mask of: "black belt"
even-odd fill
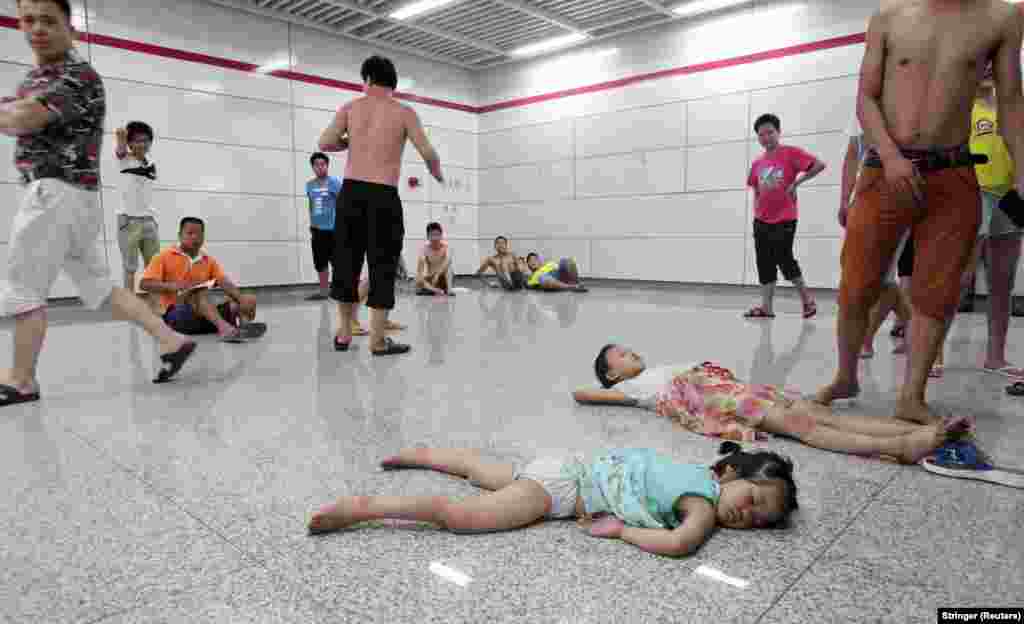
[[[900,153],[916,167],[919,172],[923,173],[952,168],[972,166],[988,163],[989,158],[984,155],[976,155],[971,153],[967,144],[952,148],[926,150],[906,149],[900,149]],[[883,166],[881,158],[877,151],[872,148],[868,152],[864,162],[865,167],[879,168]]]

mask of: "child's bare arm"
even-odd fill
[[[705,499],[693,497],[684,497],[680,505],[685,515],[684,522],[674,530],[658,529],[646,529],[624,526],[620,535],[621,539],[646,551],[656,554],[679,557],[691,554],[707,541],[714,529],[716,523],[714,507]]]
[[[582,389],[574,392],[573,397],[579,404],[596,404],[621,405],[633,407],[639,405],[638,401],[627,396],[621,392],[614,390]]]

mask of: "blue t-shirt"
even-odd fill
[[[643,528],[674,529],[682,523],[675,510],[676,503],[681,496],[695,496],[707,499],[711,504],[716,505],[720,494],[720,487],[709,466],[679,463],[648,449],[613,449],[598,455],[587,465],[577,464],[580,493],[589,514],[605,513],[613,514],[628,525]]]
[[[318,179],[309,180],[306,184],[306,193],[309,200],[310,218],[311,227],[322,230],[334,231],[335,227],[336,202],[342,186],[342,181],[333,176],[327,176],[325,185]]]

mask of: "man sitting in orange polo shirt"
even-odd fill
[[[217,260],[202,251],[205,235],[205,224],[200,218],[185,217],[179,225],[179,245],[167,248],[152,260],[142,277],[141,284],[142,290],[159,294],[165,322],[177,331],[186,335],[217,334],[226,342],[240,342],[261,336],[267,328],[264,324],[254,323],[256,300],[253,295],[243,295],[235,284],[226,276]],[[209,288],[214,285],[219,286],[230,299],[218,306],[212,305],[208,296]]]

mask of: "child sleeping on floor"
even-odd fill
[[[736,529],[781,528],[798,505],[792,462],[771,451],[743,452],[738,444],[725,442],[719,452],[728,455],[711,466],[679,462],[648,449],[619,449],[600,452],[590,457],[580,455],[538,459],[522,465],[484,461],[475,450],[410,448],[380,462],[385,469],[426,468],[470,479],[471,484],[493,491],[457,502],[438,496],[366,496],[344,497],[315,513],[307,526],[311,535],[335,531],[369,520],[392,519],[428,522],[458,534],[511,530],[545,519],[577,518],[583,528],[595,537],[619,539],[652,553],[670,556],[690,555],[706,541],[718,526]]]
[[[851,415],[836,416],[829,407],[801,398],[797,392],[774,386],[740,383],[729,370],[711,363],[648,368],[640,355],[626,347],[610,344],[601,349],[595,361],[595,372],[603,390],[585,389],[574,392],[574,399],[581,404],[611,404],[645,408],[674,421],[694,433],[734,440],[754,440],[772,434],[784,435],[821,449],[872,457],[887,456],[904,463],[916,463],[930,454],[952,435],[960,434],[971,426],[967,418],[953,418],[935,425],[921,425],[888,418]]]

